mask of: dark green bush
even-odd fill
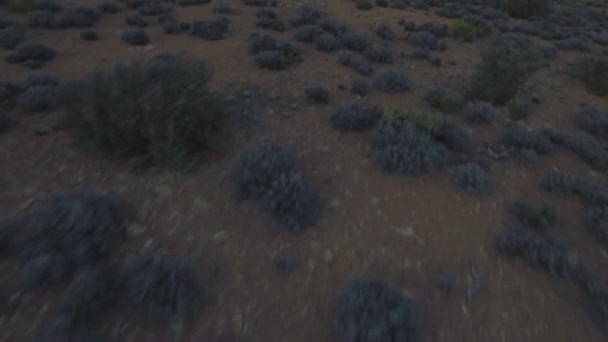
[[[101,152],[110,157],[133,158],[143,166],[160,165],[182,168],[200,159],[198,157],[212,146],[212,141],[218,132],[226,113],[222,99],[208,90],[207,85],[211,75],[209,69],[201,62],[186,60],[172,56],[149,63],[134,62],[128,65],[120,65],[109,71],[93,73],[77,84],[79,95],[75,98],[63,99],[66,109],[66,123],[75,141],[81,145]]]
[[[542,16],[551,12],[553,0],[495,0],[495,6],[500,9],[508,13],[513,17],[518,18],[527,18],[533,16]]]
[[[598,56],[588,56],[580,62],[579,76],[589,91],[595,95],[604,96],[608,96],[608,57]]]
[[[466,97],[472,100],[481,100],[491,102],[498,105],[504,105],[517,94],[521,87],[541,65],[541,58],[537,49],[526,37],[516,34],[504,34],[493,39],[481,52],[481,62],[472,76],[465,92]]]

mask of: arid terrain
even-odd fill
[[[400,1],[374,2],[341,0],[213,1],[55,1],[19,6],[25,1],[0,1],[0,307],[0,341],[200,341],[221,342],[428,341],[564,341],[591,342],[608,340],[608,9],[601,1],[553,3],[547,13],[519,17],[473,1]],[[150,64],[149,69],[113,69],[133,61]],[[227,119],[199,118],[214,110]],[[86,76],[97,70],[113,78]],[[139,132],[140,140],[119,132]]]

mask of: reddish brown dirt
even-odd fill
[[[576,157],[563,152],[544,159],[542,166],[531,170],[508,161],[494,171],[495,189],[491,197],[476,198],[465,195],[447,181],[444,173],[415,178],[382,175],[369,161],[369,134],[338,134],[326,122],[331,107],[308,106],[286,114],[269,106],[255,113],[261,125],[255,129],[254,140],[269,135],[296,149],[320,188],[326,207],[319,225],[299,236],[282,231],[272,219],[260,213],[251,203],[237,204],[231,196],[228,173],[244,144],[234,148],[224,160],[208,164],[190,175],[155,169],[136,176],[128,172],[127,166],[77,152],[64,132],[33,137],[34,129],[53,124],[53,114],[31,115],[15,112],[19,125],[0,138],[0,215],[19,216],[53,192],[80,188],[118,193],[141,207],[146,228],[131,239],[123,254],[136,253],[146,245],[160,244],[175,253],[193,258],[207,280],[214,299],[180,339],[181,341],[333,341],[334,306],[337,293],[357,275],[377,276],[414,295],[419,305],[422,341],[603,341],[607,339],[583,310],[579,290],[494,253],[492,241],[501,229],[505,202],[517,196],[548,198],[536,185],[539,175],[554,167],[587,175],[592,170]],[[340,84],[349,85],[354,72],[336,64],[334,55],[320,53],[304,45],[305,61],[279,73],[256,69],[252,58],[246,54],[247,37],[254,29],[254,9],[240,6],[226,41],[206,42],[184,35],[164,35],[155,23],[149,30],[152,45],[135,49],[121,42],[120,33],[124,28],[123,13],[105,16],[95,28],[103,38],[97,43],[80,42],[77,30],[58,31],[30,30],[29,34],[58,50],[58,58],[43,68],[43,72],[73,80],[90,70],[137,58],[148,58],[160,51],[181,51],[208,62],[214,71],[213,87],[220,89],[232,81],[250,82],[283,95],[299,96],[307,85],[323,84],[332,90],[334,105],[353,96],[336,88]],[[366,99],[371,103],[394,102],[404,106],[420,106],[425,89],[435,83],[457,90],[478,58],[476,45],[462,45],[449,38],[447,51],[441,54],[445,66],[437,68],[424,61],[398,59],[395,66],[407,71],[413,90],[403,95],[387,96],[376,93]],[[590,96],[580,84],[564,75],[562,64],[577,55],[563,54],[530,83],[543,101],[534,110],[530,125],[548,123],[569,128],[572,115],[581,101],[606,106],[608,101]],[[42,299],[14,290],[7,313],[0,317],[0,341],[22,341],[35,327],[51,318],[54,293]],[[557,231],[599,269],[608,268],[608,252],[584,233],[579,202],[550,197],[559,206],[560,217]],[[324,9],[354,30],[364,30],[376,18],[396,28],[398,19],[445,21],[422,11],[378,9],[365,13],[356,12],[351,1],[332,1]],[[111,328],[118,317],[130,323],[129,341],[172,341],[172,332],[118,313],[106,316]],[[433,277],[445,269],[459,276],[460,283],[452,295],[441,294],[433,284]],[[271,266],[275,255],[291,255],[300,262],[295,274],[279,277]],[[175,17],[185,21],[210,16],[210,7],[176,8]],[[482,286],[470,303],[466,303],[467,277],[473,264]],[[0,62],[1,77],[20,81],[28,75],[27,69]],[[497,137],[498,128],[473,128],[476,141]],[[18,270],[3,263],[4,278],[12,288]],[[412,50],[406,43],[397,42],[398,53]],[[275,36],[293,42],[292,30]],[[399,231],[411,227],[415,235],[403,236]],[[595,173],[598,182],[607,183],[603,174]],[[282,8],[285,19],[290,9]]]

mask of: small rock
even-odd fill
[[[409,238],[414,236],[415,234],[414,228],[411,226],[406,226],[408,227],[400,228],[396,228],[395,231],[401,236]]]
[[[228,240],[229,238],[229,234],[227,231],[223,230],[222,231],[216,232],[213,236],[213,240],[217,243],[222,243]]]
[[[324,258],[327,263],[333,259],[333,254],[331,250],[329,249],[325,249],[324,254]]]

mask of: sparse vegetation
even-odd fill
[[[150,41],[149,35],[142,29],[130,29],[123,32],[122,37],[122,41],[130,45],[137,46],[142,46],[147,45]]]
[[[456,39],[461,40],[465,42],[473,42],[478,35],[478,32],[476,27],[468,23],[463,20],[458,20],[453,23],[452,28],[452,34]]]
[[[314,103],[319,104],[328,104],[330,99],[330,95],[328,90],[323,87],[317,86],[315,87],[310,87],[306,89],[305,90],[305,95],[308,100]]]
[[[497,115],[497,111],[495,107],[490,103],[481,101],[471,102],[464,108],[465,118],[467,122],[477,124],[490,124],[496,119]]]
[[[508,206],[508,213],[512,216],[521,224],[530,229],[539,230],[545,230],[554,225],[557,219],[557,210],[554,206],[546,204],[536,205],[528,200],[518,199],[510,202]]]

